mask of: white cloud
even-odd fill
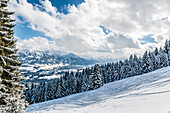
[[[20,38],[17,42],[17,48],[23,49],[36,50],[42,50],[46,51],[51,50],[57,50],[57,48],[54,42],[52,41],[48,41],[48,39],[40,37],[34,37],[30,39],[20,40]]]
[[[74,52],[81,55],[98,56],[107,56],[115,58],[122,56],[129,56],[129,54],[138,53],[138,54],[145,50],[155,46],[162,46],[167,38],[169,38],[170,26],[170,22],[169,18],[162,20],[161,19],[166,17],[170,17],[170,7],[166,4],[170,4],[170,1],[164,0],[142,0],[138,1],[134,0],[85,0],[85,2],[81,4],[77,7],[73,6],[69,6],[69,13],[67,14],[59,13],[49,0],[44,1],[40,0],[41,7],[36,5],[34,6],[25,0],[19,0],[19,4],[16,0],[10,0],[10,9],[16,12],[15,17],[19,20],[18,16],[22,16],[24,18],[24,22],[28,22],[31,29],[42,32],[47,36],[51,37],[55,41],[56,47],[60,50]],[[138,39],[153,33],[153,37],[159,44],[149,43],[142,45],[140,44]],[[107,36],[99,26],[101,25],[113,32]],[[31,38],[30,40],[23,40],[24,44],[26,41],[27,43],[31,42]],[[36,48],[40,48],[41,44]],[[42,12],[41,8],[45,9]],[[19,47],[25,47],[23,45]],[[25,48],[29,48],[26,45]],[[23,20],[17,21],[19,22]],[[35,38],[32,39],[36,40]]]
[[[52,6],[51,2],[48,0],[42,1],[40,0],[40,4],[41,3],[43,8],[44,8],[46,12],[50,13],[54,16],[58,16],[56,15],[57,13],[57,8]]]
[[[123,34],[111,34],[107,36],[107,40],[112,49],[119,49],[128,48],[126,47],[131,48],[139,48],[138,43],[133,41],[130,37],[122,35]]]

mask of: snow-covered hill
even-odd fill
[[[27,113],[169,113],[170,109],[170,67],[166,67],[147,74],[145,74],[125,79],[111,83],[107,84],[100,88],[95,90],[82,93],[78,94],[71,95],[66,97],[50,101],[40,103],[36,104],[30,105],[26,110]]]

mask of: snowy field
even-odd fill
[[[27,113],[169,113],[170,109],[170,67],[166,67],[147,74],[145,74],[129,78],[111,83],[107,84],[100,88],[96,90],[72,95],[58,99],[41,103],[30,105],[26,110]]]

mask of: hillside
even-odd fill
[[[137,76],[128,78],[118,81],[107,84],[100,88],[96,90],[86,92],[72,95],[62,98],[50,101],[40,103],[31,105],[26,109],[27,113],[105,113],[103,112],[112,113],[168,113],[170,110],[170,67],[166,67],[161,69],[160,69],[150,73]]]

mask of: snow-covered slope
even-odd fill
[[[66,97],[50,101],[40,103],[31,105],[26,109],[27,113],[169,113],[170,109],[170,67],[166,67],[155,71],[150,73],[137,76],[125,79],[111,83],[107,84],[100,88],[96,90],[86,92],[78,94],[71,95]]]

